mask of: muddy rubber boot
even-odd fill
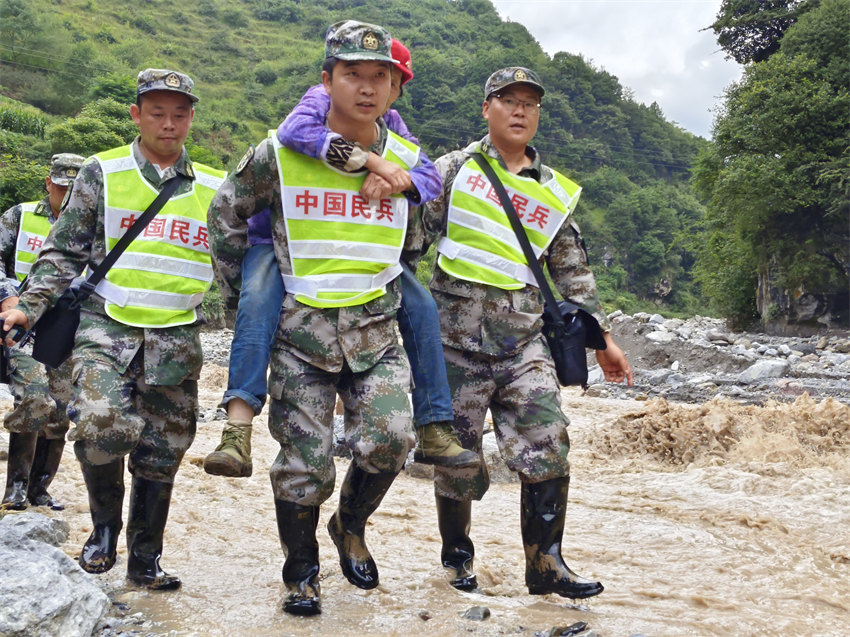
[[[307,616],[321,614],[321,607],[319,573],[319,552],[316,536],[319,514],[319,506],[305,506],[281,500],[275,499],[275,506],[279,537],[286,558],[282,571],[282,577],[287,590],[287,595],[282,605],[284,612],[295,615]]]
[[[1,508],[15,510],[25,510],[28,505],[27,493],[30,471],[34,459],[37,443],[37,433],[17,433],[11,432],[9,437],[6,484]]]
[[[592,581],[579,577],[564,563],[561,553],[561,545],[565,522],[569,482],[569,476],[532,484],[521,483],[521,529],[526,559],[526,583],[531,595],[555,594],[572,599],[582,599],[597,595],[605,589],[600,582]]]
[[[35,506],[46,506],[54,510],[63,510],[64,506],[53,498],[47,490],[57,471],[62,458],[62,454],[65,444],[65,439],[54,439],[38,438],[35,454],[29,478],[28,494],[29,502]]]
[[[127,530],[128,561],[127,568],[127,577],[131,582],[152,590],[175,590],[181,586],[180,579],[163,571],[159,564],[162,553],[163,537],[169,510],[173,484],[157,481],[152,481],[134,475],[132,483]]]
[[[339,507],[328,522],[327,529],[338,550],[342,571],[348,581],[359,588],[367,590],[377,587],[379,580],[378,569],[365,543],[365,527],[369,516],[376,510],[397,474],[393,473],[368,473],[361,469],[352,461],[340,491]]]
[[[477,588],[477,579],[473,571],[474,546],[469,536],[471,524],[471,501],[459,501],[437,495],[436,500],[439,530],[442,540],[441,560],[443,565],[448,571],[450,585],[461,591],[469,591]]]
[[[123,525],[122,518],[122,509],[124,494],[124,462],[122,458],[103,465],[89,465],[81,462],[81,468],[87,489],[93,529],[80,554],[79,562],[84,571],[91,573],[102,573],[111,569],[116,563],[118,538]]]
[[[204,469],[207,474],[218,475],[229,477],[248,477],[252,475],[251,441],[252,423],[229,419],[222,432],[221,441],[215,451],[207,455],[204,461]]]
[[[461,446],[451,423],[447,422],[429,423],[417,430],[417,442],[414,454],[414,462],[454,468],[477,466],[480,462],[479,455],[472,451],[465,449]]]

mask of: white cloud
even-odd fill
[[[595,66],[615,75],[623,86],[631,89],[636,100],[645,103],[658,102],[666,117],[697,135],[709,136],[712,117],[710,111],[728,84],[740,77],[741,67],[732,61],[726,60],[711,31],[700,31],[713,23],[722,0],[492,0],[501,16],[523,24],[549,55],[562,51],[582,55]]]

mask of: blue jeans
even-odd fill
[[[241,398],[258,414],[262,410],[267,394],[267,375],[271,346],[278,327],[285,290],[272,244],[259,244],[250,247],[243,258],[242,277],[242,286],[239,299],[230,356],[228,386],[221,405],[225,405],[233,398]]]
[[[401,284],[402,294],[401,304],[397,317],[404,347],[410,363],[414,387],[412,397],[415,425],[418,428],[434,422],[454,420],[442,345],[438,312],[433,298],[406,265],[402,264]]]
[[[285,291],[271,244],[258,244],[250,248],[243,259],[242,284],[230,357],[228,388],[224,395],[222,406],[235,397],[242,399],[259,414],[265,402],[267,393],[267,374],[271,346],[278,326],[282,302]],[[411,367],[414,386],[412,397],[415,424],[418,428],[433,422],[454,420],[442,347],[438,316],[435,301],[404,264],[401,278],[402,298],[397,317],[404,345]]]

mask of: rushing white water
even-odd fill
[[[572,479],[563,552],[567,563],[580,574],[603,581],[606,591],[580,605],[554,596],[530,597],[524,586],[524,560],[519,531],[519,484],[493,484],[483,501],[474,503],[472,528],[480,593],[461,593],[448,586],[439,563],[440,545],[430,481],[401,474],[369,524],[366,538],[382,574],[377,590],[361,591],[346,582],[324,527],[338,496],[324,504],[319,527],[323,614],[314,618],[293,618],[282,613],[281,555],[267,470],[277,450],[265,427],[265,412],[254,424],[254,475],[246,480],[207,476],[201,468],[203,457],[216,446],[222,423],[203,424],[177,478],[161,564],[184,580],[181,591],[154,594],[129,586],[123,577],[127,554],[122,537],[117,568],[99,577],[133,613],[141,612],[151,622],[140,629],[146,634],[207,635],[392,635],[529,634],[584,620],[598,635],[850,635],[850,407],[832,400],[818,403],[804,396],[795,403],[745,408],[723,400],[690,407],[583,397],[575,390],[564,391],[565,408],[572,420]],[[44,512],[68,520],[73,530],[64,550],[75,556],[91,529],[84,484],[69,445],[52,493],[69,505],[64,512]],[[225,379],[224,369],[208,366],[201,387],[202,406],[210,408],[220,399]],[[460,616],[472,606],[488,606],[492,616],[480,623]],[[338,459],[338,474],[343,476],[347,462]]]

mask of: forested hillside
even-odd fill
[[[0,9],[0,144],[2,179],[0,201],[4,208],[26,196],[37,197],[47,159],[52,152],[71,151],[88,154],[132,138],[133,128],[125,109],[134,96],[134,75],[144,67],[178,68],[192,75],[200,98],[189,146],[194,159],[231,169],[249,143],[255,143],[289,111],[307,87],[318,82],[325,29],[336,20],[351,17],[382,24],[412,49],[414,77],[397,106],[432,158],[481,136],[486,130],[481,114],[484,81],[494,69],[510,65],[526,65],[538,71],[547,88],[536,145],[548,162],[585,186],[578,214],[608,307],[630,311],[658,304],[670,311],[691,313],[702,308],[691,274],[704,209],[690,189],[690,167],[705,142],[666,121],[658,105],[638,105],[612,75],[589,64],[576,52],[547,56],[522,25],[502,21],[488,0],[393,0],[376,4],[358,0],[205,0],[177,5],[169,0],[114,0],[106,4],[89,0],[3,0]]]

